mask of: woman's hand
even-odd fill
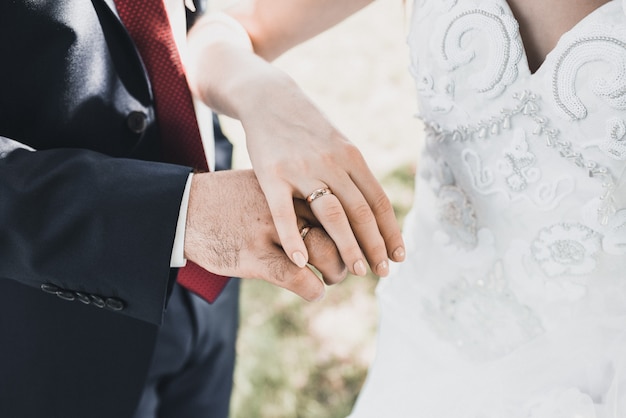
[[[248,150],[253,167],[265,194],[283,247],[292,260],[301,266],[308,253],[299,234],[292,197],[305,200],[315,191],[328,188],[333,192],[314,199],[310,204],[311,210],[334,241],[344,262],[353,274],[366,275],[366,259],[375,275],[386,276],[388,272],[388,260],[401,261],[404,257],[403,241],[391,204],[384,191],[370,170],[358,149],[337,130],[291,79],[277,70],[274,75],[266,75],[255,91],[256,99],[249,101],[257,105],[240,109],[240,117],[246,134]]]

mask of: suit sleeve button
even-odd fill
[[[127,126],[131,132],[138,134],[143,133],[147,127],[148,123],[146,114],[142,112],[138,111],[133,111],[128,114],[127,119]]]
[[[55,285],[49,283],[45,283],[40,285],[41,290],[47,293],[52,294],[58,294],[56,293],[62,290],[62,289]]]
[[[76,294],[75,296],[74,292],[65,290],[60,290],[56,292],[56,295],[60,298],[64,300],[70,301],[74,301],[76,298]]]
[[[75,292],[76,298],[81,302],[85,304],[90,304],[91,302],[89,295],[81,292]]]
[[[99,296],[95,295],[90,295],[91,303],[95,306],[99,308],[104,308],[106,304],[105,303],[104,299]]]
[[[114,311],[119,311],[123,310],[125,306],[123,301],[120,300],[116,298],[107,298],[106,301],[106,307]]]

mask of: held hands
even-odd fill
[[[384,276],[388,274],[388,260],[403,261],[405,254],[401,233],[390,202],[356,147],[339,132],[306,96],[291,78],[251,50],[249,40],[241,41],[240,31],[232,31],[232,26],[214,22],[207,18],[193,28],[189,36],[187,74],[192,92],[214,110],[240,120],[246,133],[249,155],[260,186],[265,195],[277,237],[275,244],[279,244],[296,267],[304,267],[308,261],[314,264],[317,256],[308,242],[303,242],[300,233],[299,211],[303,200],[316,190],[328,188],[333,192],[311,202],[310,209],[336,245],[342,261],[353,274],[366,275],[366,262],[377,275]]]
[[[185,257],[210,271],[220,275],[250,278],[259,278],[295,293],[309,301],[320,299],[324,294],[324,285],[309,267],[300,268],[290,261],[281,247],[279,237],[263,193],[252,170],[193,174],[185,234]],[[291,204],[295,209],[296,230],[307,225],[313,226],[303,239],[297,231],[299,241],[309,247],[309,262],[321,272],[324,282],[331,284],[337,283],[345,278],[347,271],[334,243],[319,225],[310,209],[302,200]]]
[[[304,200],[316,190],[328,188],[333,192],[310,203],[311,210],[335,243],[344,262],[352,273],[361,276],[366,274],[366,260],[374,273],[385,277],[388,273],[388,260],[399,261],[404,260],[404,247],[399,226],[389,199],[367,165],[360,151],[338,131],[291,80],[277,70],[254,87],[256,99],[250,98],[249,103],[257,104],[248,110],[241,108],[239,113],[247,138],[247,145],[253,167],[266,197],[284,250],[296,264],[302,266],[307,256],[307,249],[300,237],[293,197]]]

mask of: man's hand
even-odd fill
[[[308,267],[300,268],[289,259],[280,245],[280,241],[264,195],[253,172],[246,170],[194,174],[192,181],[185,235],[185,257],[215,274],[247,278],[259,278],[291,291],[308,300],[318,300],[325,294],[324,284]],[[295,201],[298,226],[313,225],[304,239],[309,249],[309,262],[319,270],[327,284],[334,284],[344,279],[347,271],[333,242],[318,224],[305,202]]]

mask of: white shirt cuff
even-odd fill
[[[175,237],[170,262],[170,267],[175,268],[185,267],[187,261],[184,256],[184,244],[187,214],[190,194],[191,182],[193,174],[191,172],[188,177],[181,202]]]

